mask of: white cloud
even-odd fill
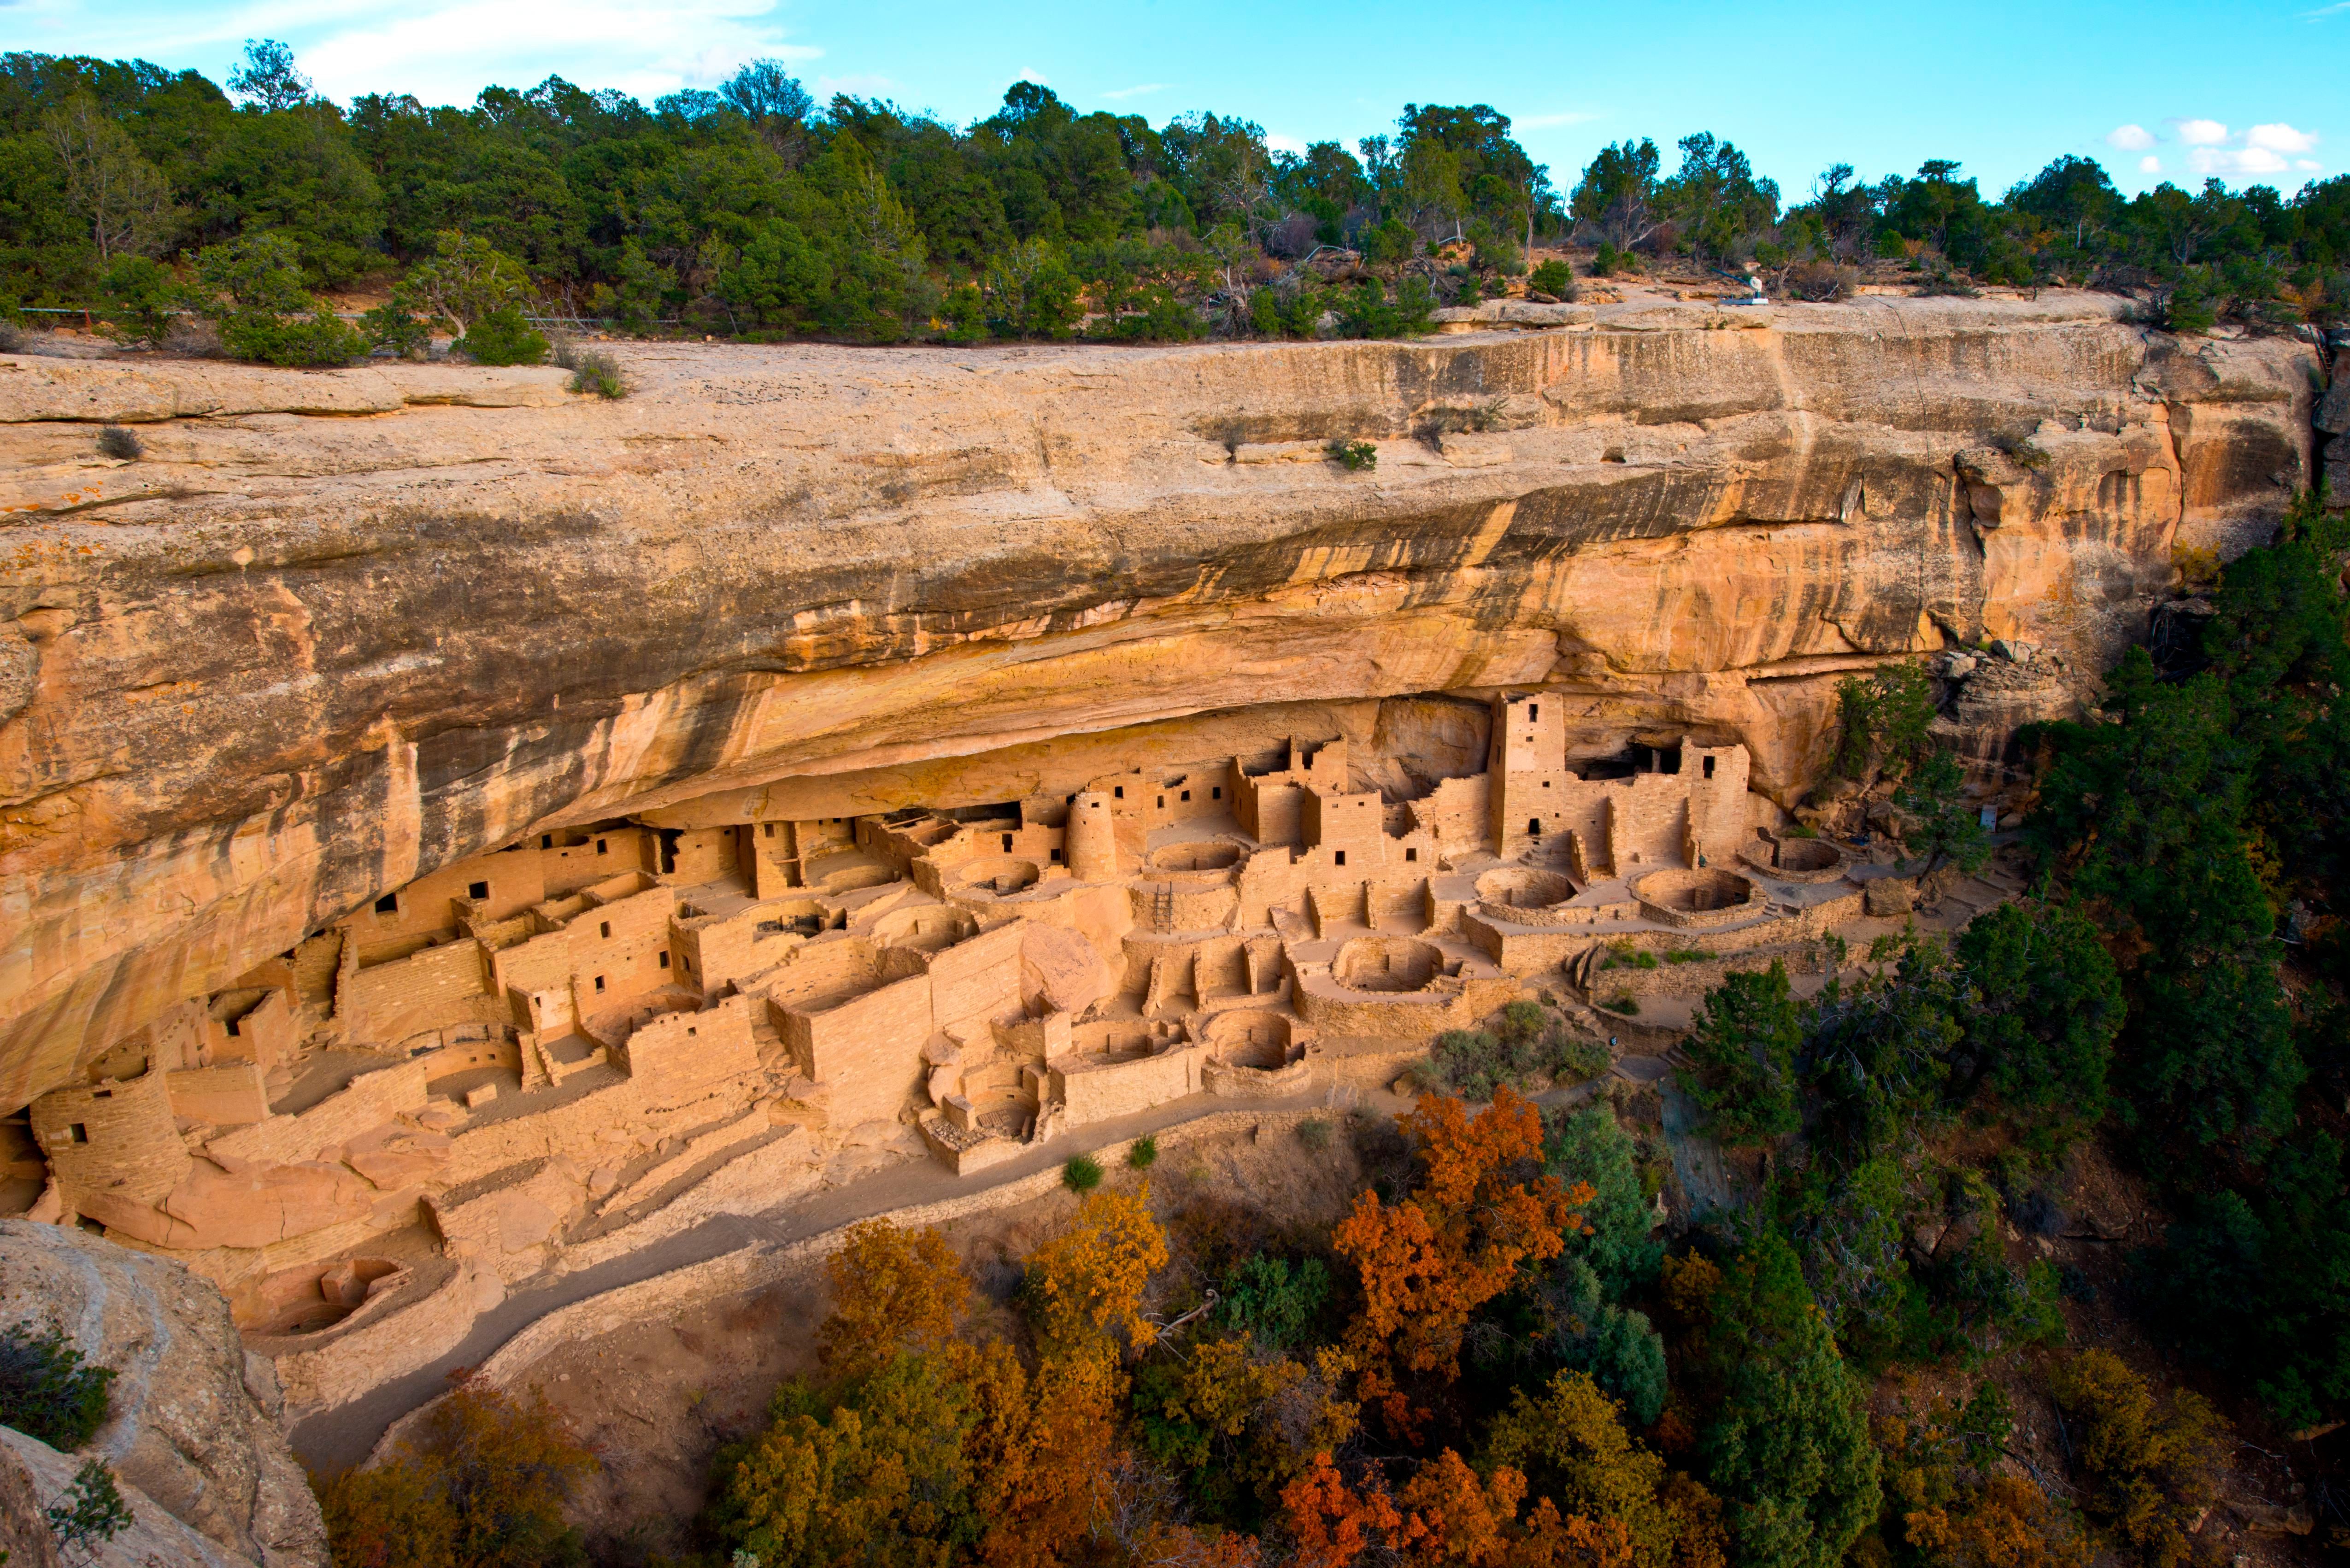
[[[588,88],[616,87],[646,99],[683,88],[715,85],[749,59],[764,57],[796,62],[820,57],[821,49],[788,42],[770,20],[774,0],[462,0],[384,19],[380,7],[333,4],[300,7],[300,20],[316,27],[323,11],[366,16],[362,25],[338,31],[329,21],[327,36],[296,51],[296,63],[324,94],[339,99],[375,90],[408,90],[432,102],[469,103],[485,84],[528,88],[554,73]],[[225,17],[227,36],[271,36],[271,25],[296,8],[281,3],[253,6]],[[450,47],[451,39],[466,40],[462,50]]]
[[[2161,173],[2162,164],[2158,157],[2150,154],[2139,160],[2138,168],[2141,172],[2151,174]]]
[[[2315,18],[2350,11],[2350,0],[2336,0],[2336,2],[2302,14],[2304,18]]]
[[[1307,151],[1307,144],[1298,138],[1277,134],[1268,134],[1265,139],[1265,145],[1269,151],[1302,155]]]
[[[1570,126],[1587,122],[1600,118],[1597,111],[1566,111],[1523,118],[1513,120],[1514,129],[1543,129]]]
[[[2155,145],[2155,137],[2143,127],[2135,123],[2128,123],[2117,127],[2107,134],[2105,140],[2110,146],[2122,151],[2141,151]]]
[[[2201,119],[2173,119],[2170,122],[2181,141],[2190,146],[2217,145],[2228,140],[2229,130],[2227,126],[2218,121]]]
[[[1007,87],[1021,81],[1025,81],[1040,86],[1050,86],[1049,78],[1045,73],[1032,67],[1024,67],[1007,83]]]
[[[2188,166],[2191,172],[2201,175],[2237,176],[2274,174],[2287,169],[2286,161],[2276,152],[2263,148],[2234,148],[2196,147],[2189,152]]]
[[[1171,84],[1157,83],[1147,83],[1131,87],[1101,92],[1098,96],[1106,99],[1117,101],[1156,93],[1166,90]]]
[[[2324,165],[2317,161],[2309,159],[2299,159],[2294,161],[2294,167],[2298,170],[2308,171],[2321,171]]]
[[[2252,126],[2244,134],[2245,146],[2283,153],[2304,153],[2313,151],[2320,139],[2314,133],[2299,130],[2285,122]]]

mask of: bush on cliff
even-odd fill
[[[25,1433],[61,1450],[71,1451],[88,1443],[106,1419],[109,1407],[109,1386],[117,1375],[112,1369],[88,1366],[56,1329],[40,1332],[22,1322],[0,1326],[0,1424]]]

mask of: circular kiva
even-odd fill
[[[1668,868],[1650,872],[1632,881],[1630,890],[1647,919],[1681,929],[1730,925],[1761,912],[1764,901],[1759,886],[1747,877],[1727,870]]]
[[[1408,938],[1357,937],[1341,945],[1332,967],[1332,977],[1338,984],[1359,992],[1413,992],[1425,989],[1442,972],[1444,955],[1433,943]]]

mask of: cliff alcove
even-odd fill
[[[239,1301],[303,1413],[333,1410],[452,1357],[519,1292],[660,1248],[710,1216],[772,1211],[899,1160],[951,1182],[1032,1158],[1061,1134],[1219,1098],[1275,1098],[1484,1016],[1535,982],[1585,994],[1687,983],[1725,954],[1794,954],[1870,910],[1847,851],[1773,836],[1825,769],[1836,682],[1889,661],[1929,659],[1977,794],[2004,810],[2016,725],[2071,710],[2168,588],[2176,546],[2232,551],[2262,536],[2307,469],[2311,352],[2277,338],[2187,345],[2124,322],[2113,299],[2048,290],[2034,298],[1877,300],[1865,306],[1598,306],[1586,326],[1438,341],[1136,349],[635,348],[625,403],[569,395],[558,372],[395,367],[320,373],[0,357],[13,566],[1,625],[30,673],[1,727],[0,1104],[12,1111],[17,1207],[178,1256]],[[1250,459],[1273,431],[1284,441],[1377,440],[1377,466]],[[136,465],[86,455],[96,423],[140,430]],[[1596,977],[1615,945],[1703,960]],[[1979,455],[2021,431],[2047,455],[2029,474]],[[2033,652],[1955,670],[1991,639]]]

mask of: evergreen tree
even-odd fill
[[[1695,1066],[1681,1075],[1682,1085],[1705,1114],[1708,1130],[1727,1143],[1764,1143],[1795,1131],[1800,1124],[1794,1060],[1803,1039],[1799,1011],[1794,1001],[1783,965],[1774,961],[1767,972],[1734,971],[1707,995],[1684,1045]]]
[[[1876,1517],[1879,1498],[1877,1452],[1869,1440],[1864,1390],[1845,1365],[1792,1250],[1775,1232],[1765,1231],[1749,1246],[1714,1299],[1708,1355],[1720,1401],[1700,1444],[1713,1488],[1725,1501],[1740,1562],[1752,1568],[1836,1568],[1846,1551]]]

